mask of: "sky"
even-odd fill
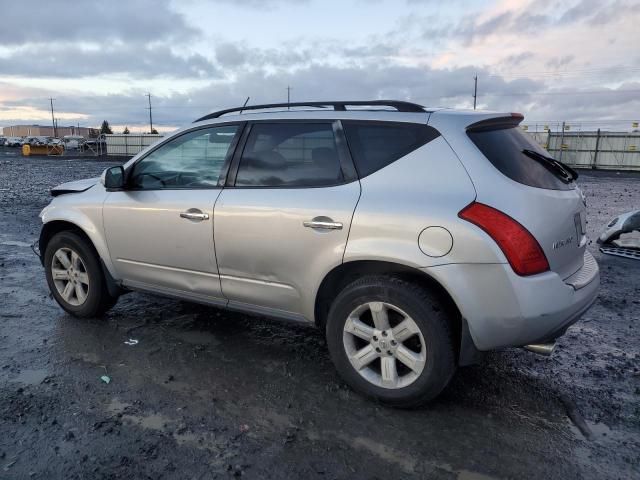
[[[98,126],[104,118],[118,130],[127,126],[133,131],[148,130],[148,92],[152,100],[154,126],[161,131],[170,131],[214,110],[241,105],[250,96],[250,104],[286,101],[289,85],[292,101],[398,99],[435,107],[471,108],[473,104],[474,75],[478,77],[478,109],[523,112],[526,123],[572,122],[583,127],[605,124],[627,129],[640,118],[640,0],[351,0],[155,0],[97,1],[43,0],[21,1],[0,0],[0,126],[19,124],[51,124],[50,98],[54,98],[55,113],[59,125]]]

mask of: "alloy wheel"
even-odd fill
[[[346,354],[353,368],[365,379],[378,387],[396,389],[405,387],[417,380],[424,369],[426,361],[426,345],[422,334],[416,322],[407,314],[399,308],[391,304],[383,302],[369,302],[358,307],[350,314],[345,323],[343,331],[343,342]]]
[[[51,264],[51,274],[56,289],[65,302],[73,306],[80,306],[86,301],[90,286],[88,273],[84,262],[78,253],[70,248],[64,247],[57,250],[53,256]]]

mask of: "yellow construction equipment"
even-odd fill
[[[62,155],[64,152],[64,145],[53,145],[31,146],[27,144],[22,146],[22,156],[39,155]]]

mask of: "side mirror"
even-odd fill
[[[104,187],[108,190],[121,190],[124,186],[124,168],[121,166],[115,166],[105,169],[101,176],[101,182]]]

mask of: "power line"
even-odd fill
[[[629,89],[627,90],[606,90],[584,91],[571,91],[549,92],[528,92],[506,93],[489,93],[486,95],[495,96],[528,96],[551,95],[584,95],[607,94],[639,93],[640,93],[640,89]]]
[[[488,76],[493,77],[521,77],[526,78],[538,76],[547,76],[551,77],[564,76],[572,76],[577,75],[584,76],[604,74],[609,74],[613,72],[640,72],[640,67],[634,66],[611,66],[607,67],[590,67],[581,69],[565,70],[533,71],[521,71],[515,72],[511,71],[490,73]]]

